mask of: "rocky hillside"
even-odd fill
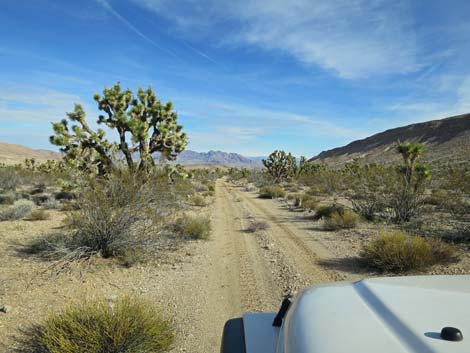
[[[186,150],[179,155],[176,162],[184,165],[205,164],[218,164],[230,167],[258,168],[262,166],[261,161],[252,160],[239,154],[234,153],[230,153],[219,151],[197,152],[189,150]]]
[[[14,164],[23,162],[25,158],[33,158],[39,161],[45,161],[49,159],[58,159],[62,156],[59,153],[47,150],[37,149],[33,149],[20,145],[16,144],[12,144],[0,142],[0,163],[10,164]]]
[[[356,140],[345,146],[321,152],[320,154],[312,158],[311,161],[321,161],[333,166],[340,166],[347,162],[357,158],[363,158],[367,161],[372,162],[388,163],[396,161],[399,157],[396,153],[394,148],[399,140],[402,142],[407,141],[420,142],[425,145],[426,151],[423,158],[430,163],[437,164],[449,162],[458,162],[470,159],[470,114],[466,114],[448,118],[413,124],[402,127],[391,129],[374,135],[361,140]]]

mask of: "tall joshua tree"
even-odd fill
[[[392,200],[392,208],[395,214],[394,220],[399,223],[409,221],[418,211],[422,205],[422,198],[425,187],[425,182],[431,178],[432,173],[429,167],[425,164],[418,161],[424,152],[424,145],[417,143],[406,142],[397,145],[397,152],[400,153],[403,159],[403,165],[399,166],[398,171],[400,175],[401,184],[396,191],[395,197]]]
[[[166,160],[174,160],[179,153],[183,151],[187,144],[187,135],[182,131],[183,126],[178,124],[178,118],[171,102],[163,104],[150,87],[146,90],[139,88],[137,92],[137,98],[129,89],[122,91],[119,82],[111,88],[105,88],[102,95],[96,94],[94,98],[103,114],[99,115],[97,123],[105,125],[118,133],[118,143],[107,140],[103,129],[92,130],[86,120],[86,115],[81,105],[76,104],[73,112],[67,114],[68,119],[53,124],[54,135],[50,137],[51,143],[61,147],[61,151],[65,153],[65,160],[87,170],[96,168],[100,175],[108,173],[115,165],[114,153],[121,152],[130,171],[147,171],[156,165],[151,154],[157,152],[161,153],[162,158]],[[140,157],[137,165],[134,160],[136,154]],[[69,121],[73,124],[69,129]]]
[[[265,166],[269,175],[277,182],[281,182],[295,173],[296,167],[296,160],[294,156],[290,153],[286,153],[285,151],[280,151],[276,150],[270,154],[266,160],[262,160],[263,165]]]

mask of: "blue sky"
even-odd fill
[[[470,20],[470,1],[332,0],[267,0],[261,1],[239,0],[1,0],[0,11],[0,141],[23,144],[35,148],[54,149],[47,140],[51,132],[50,122],[62,119],[75,102],[83,104],[90,120],[96,120],[97,110],[91,96],[118,81],[127,89],[151,85],[163,101],[172,100],[190,138],[190,149],[201,151],[216,149],[253,156],[266,154],[277,148],[308,156],[393,127],[470,112]]]

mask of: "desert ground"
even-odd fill
[[[177,332],[174,352],[219,352],[222,329],[226,320],[240,316],[245,312],[276,311],[282,299],[309,285],[337,281],[349,281],[378,275],[359,266],[355,258],[364,242],[379,231],[377,226],[362,221],[356,229],[335,231],[323,231],[322,221],[313,221],[310,213],[296,209],[284,199],[270,200],[258,198],[258,193],[220,178],[216,183],[214,200],[200,212],[210,215],[212,226],[211,240],[185,242],[169,252],[162,253],[156,260],[129,268],[124,267],[104,259],[94,258],[92,262],[77,263],[64,269],[57,266],[51,267],[51,263],[22,253],[21,247],[31,239],[61,228],[65,216],[62,212],[50,210],[51,219],[33,222],[26,220],[2,222],[0,230],[0,304],[7,305],[8,311],[0,314],[0,352],[14,352],[23,331],[46,316],[49,312],[89,297],[105,297],[111,302],[118,296],[128,293],[143,296],[153,301],[174,321]],[[461,254],[459,263],[433,267],[426,273],[439,274],[470,274],[470,253],[466,251]],[[266,229],[249,232],[250,223],[263,220]]]

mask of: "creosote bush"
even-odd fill
[[[22,342],[22,352],[37,353],[82,353],[86,352],[119,353],[160,353],[169,351],[173,347],[174,337],[174,330],[171,322],[163,317],[161,313],[152,302],[133,297],[124,296],[111,303],[104,299],[87,301],[77,305],[72,305],[59,312],[53,313],[41,324],[34,326],[29,333],[29,337]]]
[[[424,269],[435,264],[450,262],[456,259],[457,250],[452,246],[435,239],[430,241],[418,236],[411,236],[404,232],[395,231],[393,232],[385,232],[373,240],[363,248],[360,256],[364,263],[369,266],[384,272],[394,272],[398,273]]]
[[[28,215],[34,207],[34,203],[30,201],[26,200],[18,200],[12,205],[0,210],[0,221],[5,221],[18,220],[22,219]]]
[[[211,227],[210,218],[203,216],[191,216],[185,215],[177,219],[174,225],[174,229],[177,234],[184,237],[195,239],[209,239],[211,232]]]
[[[353,211],[348,209],[338,210],[334,211],[325,218],[324,227],[329,230],[348,229],[356,227],[359,220],[359,216]]]
[[[259,193],[259,197],[262,198],[268,199],[281,198],[285,196],[286,194],[284,190],[279,186],[275,185],[270,185],[272,186],[264,186],[260,189]]]

